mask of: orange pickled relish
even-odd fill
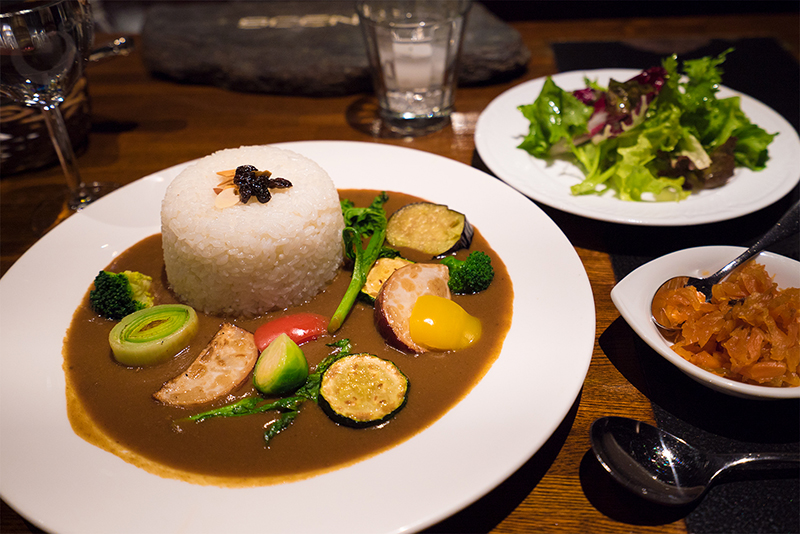
[[[664,311],[674,324],[683,323],[672,349],[688,361],[720,376],[747,383],[776,387],[800,387],[800,288],[779,289],[763,265],[751,261],[713,288],[711,302],[705,303],[702,295],[690,287],[670,290],[665,296]]]

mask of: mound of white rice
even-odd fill
[[[344,225],[337,191],[330,177],[318,164],[294,152],[267,146],[250,146],[220,151],[205,157],[178,175],[168,187],[162,204],[161,219],[165,267],[170,286],[180,299],[197,310],[212,314],[255,316],[273,310],[303,303],[321,291],[334,277],[342,262],[341,234]],[[216,195],[213,188],[223,181],[216,172],[234,169],[242,165],[252,165],[261,171],[270,170],[273,178],[280,177],[290,181],[294,186],[287,189],[271,189],[272,199],[263,205],[253,197],[248,203],[220,209],[215,206]]]

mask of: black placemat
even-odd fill
[[[625,345],[632,347],[640,370],[632,382],[651,399],[658,424],[691,442],[717,452],[753,450],[800,451],[800,402],[792,400],[775,402],[739,399],[715,392],[694,382],[669,364],[637,337],[620,318],[601,336],[600,345],[618,368],[631,363],[616,360],[629,357],[616,348]],[[800,67],[792,55],[772,39],[714,40],[695,41],[683,39],[613,42],[561,43],[552,45],[559,71],[605,68],[645,68],[659,64],[662,57],[674,53],[685,59],[718,54],[730,47],[735,48],[724,64],[723,83],[765,103],[785,117],[796,129],[800,129]],[[673,251],[698,246],[723,244],[749,246],[771,227],[799,196],[799,187],[771,206],[731,221],[696,226],[663,228],[631,226],[593,222],[585,226],[597,236],[570,236],[609,252],[617,281],[647,261]],[[701,503],[686,509],[687,529],[693,533],[715,533],[800,532],[800,471],[774,471],[767,480],[740,479],[715,486]],[[769,248],[775,252],[800,260],[800,240],[795,236]]]

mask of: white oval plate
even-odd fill
[[[329,172],[338,188],[365,188],[401,191],[448,205],[468,215],[506,263],[515,287],[513,321],[499,358],[470,394],[428,429],[384,453],[339,470],[302,481],[275,486],[238,489],[199,486],[154,476],[78,438],[67,420],[61,347],[71,316],[97,272],[121,252],[144,237],[160,231],[160,203],[167,184],[186,164],[166,169],[128,185],[66,220],[30,249],[0,280],[0,335],[3,339],[0,378],[0,495],[23,516],[47,532],[115,533],[204,532],[396,533],[421,529],[444,519],[487,493],[525,463],[553,433],[571,408],[583,384],[593,350],[595,331],[594,303],[588,277],[572,245],[554,223],[528,199],[483,172],[450,159],[411,149],[371,143],[315,141],[279,144],[314,159]],[[569,300],[559,288],[570,286]]]
[[[475,144],[482,160],[496,176],[536,201],[572,214],[609,222],[648,226],[682,226],[716,222],[748,214],[771,204],[784,196],[800,181],[800,139],[792,126],[780,115],[759,101],[725,87],[718,93],[720,97],[740,95],[742,109],[753,122],[770,133],[779,133],[769,147],[769,160],[765,169],[759,172],[740,167],[724,187],[702,191],[680,202],[628,202],[609,195],[571,195],[570,186],[582,181],[582,174],[576,166],[563,160],[547,161],[535,158],[517,147],[529,130],[529,122],[517,108],[521,105],[533,103],[540,93],[546,78],[538,78],[511,88],[494,99],[481,114],[476,125]],[[606,85],[610,78],[625,81],[641,71],[631,69],[601,69],[561,73],[552,76],[555,83],[567,91],[585,87],[584,76]]]
[[[651,319],[651,298],[663,282],[674,276],[685,276],[702,277],[712,274],[743,252],[745,248],[730,246],[707,246],[682,250],[663,256],[637,268],[617,284],[611,291],[611,298],[621,315],[639,337],[662,356],[694,380],[715,390],[738,397],[758,399],[775,399],[800,398],[800,387],[788,388],[777,388],[745,384],[718,376],[690,363],[673,351],[670,344],[660,333]],[[790,258],[768,252],[762,252],[754,259],[763,265],[778,284],[779,288],[800,287],[800,263]]]

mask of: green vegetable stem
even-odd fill
[[[386,234],[387,218],[383,205],[389,200],[387,192],[381,192],[373,201],[369,207],[363,208],[355,207],[351,201],[342,199],[341,203],[345,224],[343,235],[344,248],[346,257],[353,261],[353,269],[350,283],[328,326],[328,333],[334,333],[339,329],[346,319],[366,281],[369,271],[383,251]],[[367,244],[364,248],[364,239],[368,239]]]

